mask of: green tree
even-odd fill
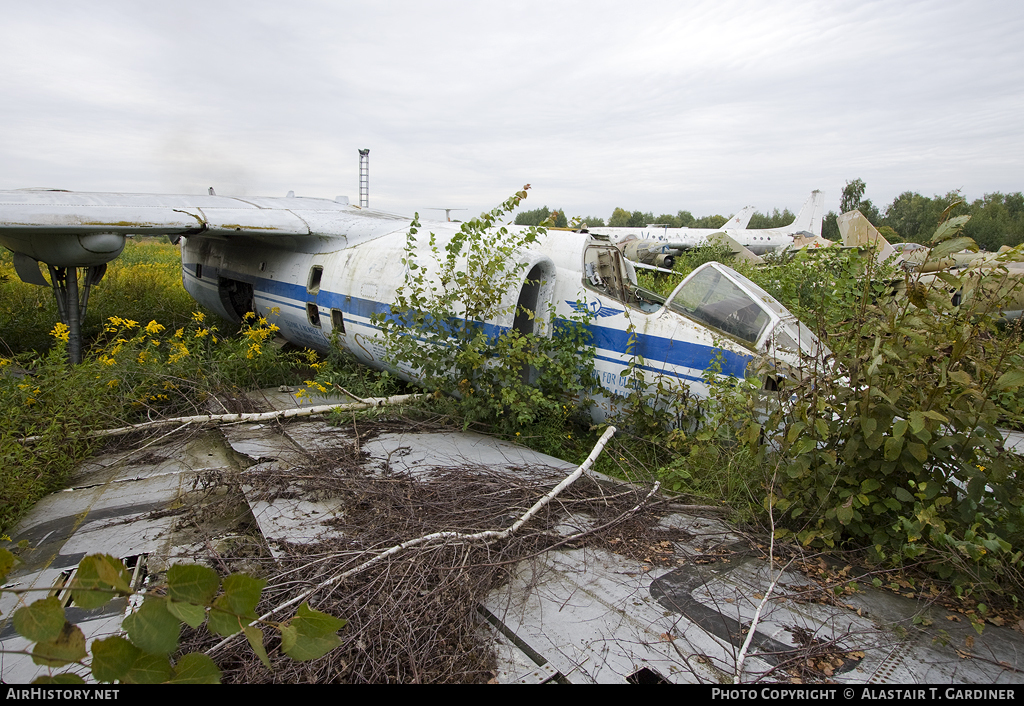
[[[841,240],[841,234],[838,227],[837,215],[834,211],[830,211],[823,217],[822,230],[822,237],[837,242]]]
[[[576,394],[584,396],[593,381],[593,356],[580,353],[589,349],[588,330],[579,321],[558,320],[538,321],[534,333],[525,333],[515,320],[534,320],[539,312],[521,307],[516,300],[528,271],[522,254],[545,233],[541,228],[508,230],[499,221],[526,197],[525,188],[496,208],[462,224],[458,231],[420,237],[418,215],[408,231],[402,264],[407,267],[405,279],[388,314],[374,314],[371,319],[383,333],[390,363],[399,369],[408,370],[428,389],[445,393],[459,400],[460,410],[467,424],[482,421],[507,433],[560,412]],[[525,280],[531,287],[542,284],[536,280]],[[549,335],[556,326],[559,336]]]
[[[630,227],[641,228],[645,227],[648,223],[654,223],[654,217],[652,213],[648,212],[642,212],[638,210],[632,212],[629,217],[628,226]]]
[[[864,193],[866,189],[866,185],[864,181],[860,179],[856,179],[848,181],[842,191],[840,207],[840,213],[846,213],[853,210],[857,210],[860,205]]]
[[[658,224],[667,226],[671,228],[677,228],[681,226],[679,218],[670,214],[661,214],[652,222]]]
[[[546,205],[540,208],[522,212],[517,215],[514,222],[516,225],[533,226],[538,226],[550,216],[551,212]]]
[[[791,224],[795,219],[795,215],[787,208],[780,212],[777,208],[770,214],[762,214],[758,212],[752,215],[747,227],[751,229],[776,228]]]
[[[949,205],[960,199],[957,194],[951,193],[943,197],[929,198],[915,192],[906,191],[899,195],[886,209],[882,224],[891,228],[899,234],[903,241],[925,243],[931,236],[943,213]]]
[[[706,216],[696,219],[692,227],[701,228],[720,228],[729,220],[727,217],[720,215],[714,215],[710,216]]]
[[[862,199],[866,189],[866,183],[860,178],[847,182],[842,192],[840,212],[844,213],[854,210],[858,210],[876,227],[882,224],[883,218],[882,214],[870,199]]]
[[[986,194],[983,199],[974,200],[969,207],[971,218],[964,230],[965,235],[972,237],[984,249],[993,251],[1004,245],[1014,246],[1024,242],[1024,196],[1019,192],[1006,195],[998,193]]]
[[[616,207],[608,221],[607,225],[610,227],[625,227],[629,225],[630,213],[621,208]]]

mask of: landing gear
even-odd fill
[[[68,328],[68,356],[70,364],[82,363],[82,341],[81,324],[85,316],[91,287],[102,279],[107,269],[106,263],[88,267],[83,281],[79,287],[78,267],[56,267],[49,264],[50,281],[56,300],[60,319]]]

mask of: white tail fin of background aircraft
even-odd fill
[[[746,229],[752,216],[755,212],[755,206],[747,206],[742,209],[728,221],[723,225],[721,230]]]
[[[792,224],[784,228],[791,233],[808,232],[815,236],[821,236],[824,204],[823,192],[815,189],[798,213]]]

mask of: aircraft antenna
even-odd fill
[[[360,160],[359,161],[359,204],[361,208],[368,208],[369,204],[369,179],[368,175],[369,167],[369,149],[359,149]]]

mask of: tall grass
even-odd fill
[[[335,373],[335,362],[321,361],[313,351],[287,351],[270,343],[278,328],[271,321],[251,315],[239,329],[202,310],[182,288],[178,248],[150,239],[130,242],[93,292],[83,330],[86,346],[83,364],[72,366],[66,361],[67,328],[59,322],[51,290],[19,282],[9,255],[0,261],[0,395],[4,421],[0,429],[0,531],[8,529],[43,495],[62,486],[75,466],[97,448],[87,432],[156,417],[207,412],[217,393],[282,384],[308,385],[322,391]]]
[[[180,249],[163,239],[149,238],[130,238],[121,256],[109,263],[106,275],[92,290],[83,329],[85,340],[93,339],[102,333],[106,321],[113,316],[139,321],[159,320],[168,327],[176,329],[187,324],[192,312],[197,306],[181,285]],[[31,351],[44,352],[54,346],[54,339],[48,335],[58,317],[56,303],[51,288],[22,283],[14,270],[12,256],[6,249],[0,257],[0,353],[9,356]]]

